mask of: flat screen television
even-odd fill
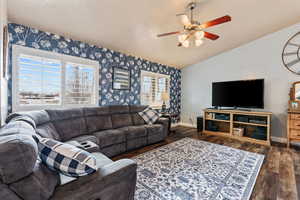
[[[238,81],[220,82],[214,82],[212,85],[212,106],[219,107],[229,107],[252,108],[259,108],[264,109],[264,79],[257,79],[255,80],[242,80]]]

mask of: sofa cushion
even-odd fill
[[[120,114],[129,113],[129,106],[125,105],[111,105],[110,107],[109,105],[110,114]]]
[[[54,171],[57,171],[64,174],[68,176],[76,177],[83,176],[94,173],[97,170],[95,158],[89,153],[72,145],[64,143],[59,142],[52,139],[44,138],[40,138],[34,137],[34,138],[38,144],[39,155],[43,163],[47,166]]]
[[[13,119],[19,116],[25,116],[29,117],[34,121],[36,126],[49,122],[50,122],[50,118],[48,114],[45,110],[40,110],[42,111],[35,111],[23,112],[19,112],[13,113],[8,116],[6,120],[6,123],[8,123]]]
[[[10,135],[1,135],[2,130],[1,128],[0,135],[0,170],[0,179],[4,184],[9,184],[25,177],[32,173],[34,167],[38,156],[38,150],[36,142],[29,136],[21,134],[22,130],[17,128],[12,130]]]
[[[110,107],[108,106],[103,106],[99,107],[88,107],[83,109],[84,111],[84,115],[87,116],[95,116],[110,115]]]
[[[145,126],[147,130],[148,136],[159,134],[162,134],[164,130],[164,128],[162,124],[154,124],[150,125],[145,125]]]
[[[31,174],[20,180],[9,185],[9,187],[19,196],[23,198],[21,199],[40,200],[48,200],[53,194],[55,190],[55,189],[59,182],[59,178],[58,173],[52,171],[48,169],[45,165],[40,162],[37,162]]]
[[[110,129],[112,128],[112,122],[110,114],[105,116],[87,116],[86,118],[87,128],[89,133],[92,133],[98,131]]]
[[[60,141],[61,141],[61,139],[53,124],[51,123],[46,123],[41,125],[36,128],[36,132],[42,137],[54,139]]]
[[[87,129],[83,111],[82,109],[66,109],[64,110],[47,110],[48,113],[56,129],[59,134],[62,141],[66,141],[78,136],[84,135],[87,133]]]
[[[131,139],[136,138],[143,137],[147,136],[147,130],[145,126],[143,125],[139,126],[134,126],[124,127],[127,128],[126,131],[126,135],[127,139]]]
[[[133,113],[131,114],[133,125],[142,125],[146,124],[143,118],[137,113]]]
[[[116,114],[112,115],[112,120],[113,128],[118,128],[122,127],[129,126],[133,125],[132,120],[130,114]]]
[[[126,141],[126,131],[121,129],[120,130],[114,129],[110,130],[107,130],[93,133],[98,139],[99,143],[98,143],[100,147],[101,148],[116,144],[123,143]]]
[[[154,124],[159,118],[160,117],[158,112],[149,107],[144,110],[138,113],[143,119],[147,124]]]

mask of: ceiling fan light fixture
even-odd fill
[[[180,19],[183,25],[185,26],[189,26],[190,25],[190,21],[187,15],[183,14],[184,15],[180,15]]]
[[[203,44],[203,40],[199,39],[201,40],[196,39],[195,42],[195,46],[199,47],[200,46]]]
[[[182,46],[186,48],[188,48],[190,44],[191,43],[187,40],[186,39],[183,43],[182,41]]]
[[[194,35],[196,39],[196,40],[200,40],[204,38],[205,34],[204,31],[198,31],[194,33]]]
[[[186,40],[187,36],[186,34],[183,34],[178,36],[178,40],[181,44],[182,43]]]

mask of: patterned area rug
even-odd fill
[[[138,179],[135,200],[249,200],[258,174],[264,159],[264,155],[244,151],[228,147],[189,138],[185,138],[176,142],[167,145],[155,150],[145,153],[134,158],[138,164]]]

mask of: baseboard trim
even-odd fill
[[[287,138],[273,136],[271,137],[271,141],[272,141],[285,144],[287,143]]]
[[[271,141],[278,142],[278,143],[287,144],[287,138],[282,137],[272,136],[271,139]],[[196,127],[198,126],[194,125],[188,123],[178,122],[180,123],[173,124],[177,126],[175,126],[173,127],[179,126],[183,126],[193,128],[198,128]],[[300,143],[296,143],[292,142],[292,144],[298,144]]]
[[[187,123],[180,122],[175,125],[177,126],[183,126],[193,128],[198,128],[196,127],[198,126]]]

